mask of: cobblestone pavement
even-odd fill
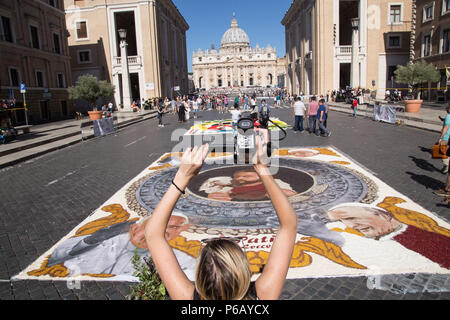
[[[123,300],[130,291],[130,283],[104,282],[82,282],[79,289],[64,281],[9,281],[12,277],[24,269],[75,227],[116,192],[162,154],[169,151],[177,142],[170,141],[171,132],[179,126],[174,115],[165,115],[165,128],[158,128],[156,119],[148,120],[132,126],[111,135],[90,140],[5,169],[0,171],[0,270],[0,299],[5,300],[43,299],[48,300]],[[333,134],[328,138],[289,131],[288,138],[282,142],[282,146],[333,146],[352,158],[387,184],[447,221],[450,221],[450,211],[441,198],[433,194],[432,190],[443,187],[445,176],[440,173],[441,162],[430,158],[430,149],[437,139],[437,134],[422,130],[380,123],[360,118],[355,119],[345,114],[330,111],[329,127]],[[367,300],[402,299],[433,300],[450,298],[449,278],[440,276],[411,274],[399,276],[385,276],[374,279],[365,277],[343,278],[327,278],[287,280],[282,297],[286,300],[362,299]],[[274,110],[274,115],[291,123],[292,112],[287,109]],[[222,116],[213,111],[204,111],[199,120],[215,119]]]

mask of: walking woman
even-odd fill
[[[180,100],[179,103],[178,112],[179,122],[181,123],[185,122],[185,113],[186,111],[184,101]]]
[[[165,238],[166,229],[170,217],[178,200],[185,190],[189,183],[199,172],[203,165],[208,152],[209,145],[197,146],[184,152],[179,169],[167,191],[155,209],[145,228],[145,236],[148,247],[158,272],[172,300],[189,300],[193,299],[210,300],[244,300],[253,299],[274,300],[280,297],[289,267],[296,238],[297,226],[297,217],[293,208],[288,199],[275,181],[265,163],[267,149],[263,146],[260,136],[256,136],[257,152],[253,160],[254,169],[262,181],[271,200],[279,220],[279,227],[267,262],[261,274],[255,282],[251,282],[252,275],[246,255],[239,245],[233,239],[225,238],[215,238],[202,241],[206,244],[201,250],[195,274],[195,283],[191,282],[183,272],[172,249]]]

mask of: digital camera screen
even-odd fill
[[[239,122],[239,127],[244,130],[253,128],[253,122],[250,120],[243,120]]]

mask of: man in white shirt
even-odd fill
[[[198,107],[200,110],[204,110],[203,105],[203,101],[201,97],[199,96],[198,95],[197,102]]]
[[[198,104],[197,99],[193,99],[192,101],[193,107],[194,119],[196,119],[198,115]]]
[[[233,136],[236,136],[237,130],[237,124],[241,116],[241,110],[240,112],[238,103],[235,103],[234,105],[234,109],[230,111],[230,112],[232,116],[232,120]]]
[[[299,97],[296,97],[294,101],[293,108],[293,114],[295,121],[294,127],[293,129],[296,133],[298,130],[303,133],[304,129],[303,124],[303,120],[305,113],[306,108],[304,104]]]

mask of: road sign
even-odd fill
[[[174,91],[180,91],[180,87],[179,86],[175,86],[174,89]]]
[[[26,93],[26,85],[22,83],[21,85],[20,83],[20,92],[22,93]]]

